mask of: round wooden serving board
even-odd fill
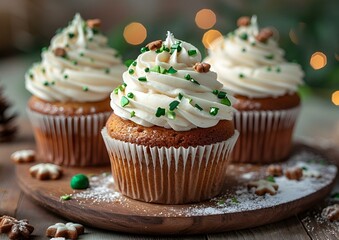
[[[114,190],[114,184],[111,177],[109,167],[103,168],[64,168],[64,175],[60,180],[50,181],[40,181],[31,177],[28,170],[33,164],[17,165],[17,179],[22,190],[41,205],[66,218],[93,227],[122,232],[145,234],[196,234],[218,232],[247,228],[266,224],[280,220],[308,209],[329,194],[334,183],[337,171],[335,166],[329,164],[326,156],[309,147],[298,145],[286,162],[282,163],[283,167],[299,165],[304,168],[307,176],[299,181],[289,180],[283,176],[274,179],[279,186],[278,194],[274,195],[258,196],[253,193],[253,189],[247,189],[247,183],[253,180],[265,178],[265,166],[243,165],[231,165],[227,170],[229,177],[225,185],[223,194],[209,201],[195,204],[179,205],[167,205],[153,204],[141,202],[124,197]],[[90,175],[91,189],[73,191],[69,184],[72,176],[78,172]],[[60,200],[60,196],[65,194],[72,194],[72,199],[67,201]]]

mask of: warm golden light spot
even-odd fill
[[[125,27],[123,34],[125,41],[130,44],[134,45],[138,45],[140,44],[146,39],[147,35],[147,31],[145,27],[140,23],[136,22],[132,22]]]
[[[294,44],[298,45],[299,41],[298,37],[295,31],[296,30],[291,29],[289,32],[289,36],[291,40]]]
[[[325,54],[321,52],[316,52],[311,56],[310,61],[310,65],[316,70],[320,69],[326,66],[327,62],[327,58]]]
[[[335,53],[334,56],[337,61],[339,61],[339,54],[337,53]]]
[[[203,35],[202,41],[205,47],[206,48],[210,49],[212,45],[211,45],[213,41],[220,37],[222,37],[222,35],[219,31],[212,29],[208,31]]]
[[[197,26],[202,29],[208,29],[214,26],[216,22],[216,16],[214,12],[212,10],[208,9],[202,9],[196,13],[195,20]]]
[[[339,90],[337,91],[335,91],[332,95],[332,101],[334,105],[339,106]]]

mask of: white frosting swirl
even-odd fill
[[[167,128],[171,128],[177,131],[184,131],[199,127],[206,128],[214,126],[221,120],[232,120],[233,109],[230,105],[233,100],[232,96],[224,97],[215,95],[213,91],[224,91],[221,83],[216,80],[217,76],[215,72],[200,73],[194,70],[193,66],[197,63],[201,61],[201,54],[197,48],[186,42],[177,40],[169,31],[166,40],[162,44],[162,48],[157,51],[147,51],[139,55],[137,59],[123,75],[124,84],[112,92],[111,97],[111,106],[116,114],[124,119],[128,119],[138,124],[148,127],[155,125]],[[226,95],[224,92],[220,95]]]
[[[298,85],[302,84],[302,79],[304,74],[299,64],[293,63],[288,63],[284,58],[284,51],[278,47],[277,43],[271,36],[265,44],[255,39],[259,31],[255,15],[253,16],[250,25],[240,27],[225,37],[222,37],[214,41],[209,51],[209,56],[204,60],[212,65],[212,70],[218,72],[218,80],[228,89],[235,94],[246,96],[252,98],[256,98],[275,97],[296,92]]]
[[[122,82],[121,75],[126,69],[116,51],[108,46],[106,37],[99,33],[97,29],[88,27],[86,23],[79,14],[76,14],[72,22],[52,39],[50,46],[47,50],[42,52],[42,61],[33,65],[31,69],[27,72],[25,77],[26,87],[32,94],[44,100],[52,102],[56,101],[65,102],[69,101],[80,102],[88,102],[99,101],[107,98],[112,90]],[[66,52],[66,56],[58,56],[53,52],[58,48],[63,48]]]

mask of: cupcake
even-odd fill
[[[238,137],[232,122],[233,109],[231,105],[234,99],[229,96],[218,81],[216,73],[209,71],[210,65],[205,63],[201,63],[201,54],[197,48],[188,43],[174,38],[173,34],[168,33],[165,41],[157,40],[142,48],[142,52],[123,75],[124,83],[113,91],[111,95],[111,106],[114,112],[108,120],[102,134],[111,160],[112,174],[117,188],[122,194],[137,200],[165,204],[180,204],[203,201],[219,194],[225,181],[225,175],[228,162],[228,157]]]
[[[37,156],[40,161],[53,163],[66,166],[93,166],[109,164],[109,159],[101,137],[100,132],[111,113],[109,94],[114,88],[122,83],[121,75],[126,69],[122,63],[117,51],[108,46],[106,37],[102,35],[99,29],[101,20],[95,19],[84,21],[78,13],[67,27],[59,31],[53,38],[49,47],[42,51],[42,61],[33,65],[27,72],[25,76],[26,89],[34,95],[28,100],[27,111],[33,127],[37,148]]]
[[[297,88],[301,84],[304,74],[299,64],[287,62],[284,58],[284,52],[274,39],[272,30],[266,28],[259,30],[255,16],[251,18],[243,17],[238,20],[239,28],[224,37],[219,38],[212,43],[209,56],[204,60],[212,65],[212,70],[218,72],[218,79],[238,100],[233,107],[238,110],[235,114],[234,119],[235,127],[241,133],[232,155],[232,162],[261,163],[268,163],[280,161],[287,157],[290,152],[293,130],[300,107],[300,99],[297,93]]]

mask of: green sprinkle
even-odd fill
[[[210,107],[210,112],[209,110],[210,115],[215,116],[218,114],[219,108],[215,107]]]
[[[339,194],[337,191],[335,194],[334,192],[331,196],[331,198],[338,199],[339,199]]]
[[[275,183],[275,178],[272,176],[268,176],[266,179],[267,181]]]
[[[109,74],[110,73],[110,69],[108,68],[106,68],[105,71],[106,74]]]
[[[48,47],[44,47],[40,50],[43,52],[47,51],[48,49]]]
[[[72,188],[73,189],[85,189],[89,187],[90,186],[88,177],[86,175],[82,174],[76,174],[78,175],[74,175],[71,179],[70,184]]]
[[[216,203],[219,205],[224,205],[226,201],[224,200],[220,200]]]
[[[195,104],[195,107],[201,111],[203,111],[203,108],[197,104]]]
[[[44,86],[48,86],[49,84],[48,80],[47,82],[46,80],[43,84]]]
[[[119,90],[119,88],[116,88],[112,91],[116,94],[118,94]]]
[[[304,166],[301,168],[306,171],[308,170],[308,168]]]
[[[68,75],[64,75],[64,79],[68,79]]]
[[[179,52],[183,49],[182,48],[181,45],[180,47],[181,42],[180,41],[176,43],[171,46],[171,52],[170,50],[171,55],[176,49],[178,53]]]
[[[148,81],[147,80],[147,78],[145,77],[139,77],[138,80],[144,82]]]
[[[239,78],[244,78],[245,77],[244,74],[239,74]]]
[[[183,96],[183,94],[179,93],[178,95],[178,99],[181,100],[182,100]]]
[[[188,50],[188,54],[189,56],[193,56],[197,54],[197,52],[194,48],[193,50]]]
[[[242,52],[246,52],[246,48],[242,48]]]
[[[55,81],[53,81],[52,80],[51,85],[55,85]]]
[[[225,98],[221,100],[221,104],[228,106],[231,106],[231,102],[226,96]]]
[[[75,60],[74,60],[71,62],[75,65],[77,65],[79,63]]]
[[[256,43],[255,42],[251,42],[251,46],[256,46]]]
[[[144,69],[145,72],[149,72],[150,70],[148,67]]]
[[[213,90],[212,93],[216,95],[218,95],[219,91],[217,90]]]
[[[84,56],[84,53],[82,52],[78,55],[82,57]]]
[[[179,101],[175,100],[173,101],[169,104],[169,110],[171,111],[175,110],[180,103]]]
[[[127,95],[127,97],[132,99],[133,97],[134,99],[134,94],[131,92],[130,91]]]
[[[240,203],[237,199],[236,197],[232,197],[231,199],[232,203]]]
[[[136,60],[135,62],[134,60],[132,63],[132,66],[136,66],[137,64]]]
[[[46,69],[44,68],[42,68],[42,73],[46,74],[44,73],[46,73]]]
[[[164,108],[158,107],[158,108],[155,115],[156,117],[160,117],[165,115],[165,109]]]
[[[86,86],[83,86],[82,90],[84,91],[88,91],[90,89]]]
[[[152,72],[155,72],[160,73],[160,66],[157,65],[153,67],[149,70]]]
[[[226,92],[220,91],[217,95],[218,98],[221,99],[225,98],[226,96]]]
[[[167,71],[168,73],[173,74],[177,72],[177,70],[176,70],[171,66]]]
[[[270,66],[268,66],[267,69],[267,71],[271,71],[272,70]]]
[[[134,74],[134,70],[133,69],[129,69],[129,74],[132,74],[130,75]]]
[[[273,54],[268,54],[270,55],[266,55],[265,58],[269,60],[271,60],[275,57],[274,56]]]
[[[183,77],[187,80],[190,80],[191,78],[192,77],[188,74],[187,74]]]
[[[172,111],[168,111],[167,113],[167,117],[172,120],[174,120],[176,117],[176,113]]]
[[[129,104],[129,102],[128,98],[127,98],[124,96],[122,96],[121,101],[122,102],[120,102],[122,107],[124,107]]]
[[[162,74],[166,74],[167,73],[167,69],[164,68],[160,66],[159,65],[160,69],[160,73]]]
[[[71,198],[72,200],[71,195],[66,194],[62,196],[61,195],[60,200],[64,201],[71,200]]]
[[[131,111],[130,116],[131,118],[135,116],[135,111]]]
[[[29,78],[31,79],[35,78],[34,77],[33,73],[29,73]]]
[[[142,52],[140,53],[143,53],[149,51],[149,48],[147,47],[142,47],[140,51]]]
[[[128,67],[135,61],[133,59],[129,59],[125,61],[124,64],[127,68]]]
[[[192,77],[190,80],[191,82],[196,84],[199,85],[200,85],[200,83],[194,79]]]
[[[276,69],[277,74],[278,73],[282,72],[281,71],[281,70],[278,66]]]
[[[93,41],[93,37],[89,37],[88,39],[91,43]]]
[[[247,33],[243,33],[238,36],[241,38],[241,39],[246,41],[248,38],[248,37]]]
[[[68,43],[64,46],[67,48],[71,47],[70,46]]]
[[[74,39],[75,34],[73,33],[68,33],[68,37],[72,39],[73,37]]]

